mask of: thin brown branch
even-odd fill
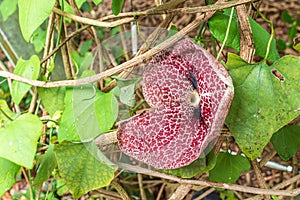
[[[110,28],[118,26],[122,24],[128,23],[135,20],[134,17],[130,17],[118,20],[111,22],[105,22],[88,18],[83,17],[68,13],[61,10],[57,8],[53,8],[53,12],[54,12],[58,14],[71,19],[74,21],[89,25],[91,25],[101,27],[105,27]]]
[[[245,5],[241,5],[236,7],[237,13],[237,17],[239,22],[240,38],[240,57],[246,61],[246,62],[251,63],[252,60],[254,55],[255,50],[254,46],[254,42],[252,36],[252,32],[248,16],[246,12],[246,7]]]
[[[157,177],[177,182],[181,184],[188,184],[204,186],[211,187],[221,188],[225,189],[238,191],[242,192],[255,194],[270,195],[294,196],[300,194],[300,188],[289,191],[284,190],[270,189],[264,189],[258,188],[239,185],[235,184],[219,183],[207,181],[199,180],[183,179],[175,176],[169,175],[155,171],[137,166],[135,166],[123,163],[116,163],[118,164],[120,168],[135,172]]]
[[[119,13],[117,16],[113,15],[111,15],[104,17],[99,20],[103,21],[112,20],[114,19],[130,17],[135,16],[133,17],[144,16],[152,15],[173,14],[185,14],[200,13],[211,12],[240,5],[245,4],[251,2],[251,0],[234,0],[232,1],[210,5],[197,7],[191,7],[177,8],[173,9],[166,6],[166,4],[153,8],[144,11],[134,12]]]
[[[52,56],[64,45],[71,39],[79,33],[90,27],[90,25],[85,25],[87,26],[82,27],[79,29],[73,32],[66,37],[57,47],[41,60],[41,64],[43,64],[45,62]]]
[[[174,199],[179,200],[184,199],[184,198],[189,192],[192,188],[193,185],[191,184],[181,184],[171,196],[169,199],[170,200],[176,200]]]
[[[146,200],[147,199],[145,191],[143,185],[143,175],[141,174],[137,174],[138,180],[139,189],[140,189],[141,200]]]
[[[154,55],[158,53],[163,50],[168,48],[181,39],[189,32],[197,27],[202,23],[210,18],[214,13],[207,13],[200,16],[177,33],[165,41],[141,55],[136,57],[113,68],[92,76],[80,79],[74,80],[67,80],[52,82],[46,82],[33,80],[22,77],[8,72],[0,71],[0,76],[13,79],[19,81],[30,84],[34,86],[47,88],[65,86],[75,86],[87,84],[92,83],[104,78],[120,72],[131,67],[133,67],[150,59]]]

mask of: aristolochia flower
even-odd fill
[[[153,108],[140,114],[121,122],[117,134],[120,148],[126,154],[136,159],[159,169],[169,169],[178,168],[189,164],[200,156],[207,146],[219,136],[233,96],[233,89],[232,80],[222,65],[216,61],[214,57],[188,39],[183,39],[174,45],[174,47],[163,51],[154,57],[147,66],[143,74],[143,85],[142,87],[145,100]]]

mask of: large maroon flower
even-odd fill
[[[120,148],[126,154],[138,160],[160,169],[169,169],[178,168],[189,164],[200,156],[209,143],[215,140],[219,135],[229,108],[233,95],[233,89],[232,80],[222,65],[216,61],[216,59],[202,48],[192,42],[188,39],[183,39],[174,45],[174,47],[163,51],[154,57],[146,67],[143,76],[143,93],[146,101],[153,109],[142,113],[124,121],[120,122],[119,128],[117,134]]]

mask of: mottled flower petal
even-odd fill
[[[117,134],[120,148],[126,154],[138,160],[160,169],[169,169],[178,168],[189,164],[193,161],[198,158],[210,142],[214,141],[219,135],[229,108],[233,95],[233,87],[231,79],[224,67],[216,61],[214,57],[188,39],[184,39],[175,44],[173,48],[168,49],[160,53],[153,58],[147,66],[143,75],[143,93],[146,101],[153,109],[121,122]],[[195,92],[200,98],[199,105],[194,105],[191,100]]]

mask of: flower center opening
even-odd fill
[[[198,107],[200,102],[200,97],[199,93],[195,90],[193,92],[189,94],[187,98],[187,102],[192,106],[194,107]]]

